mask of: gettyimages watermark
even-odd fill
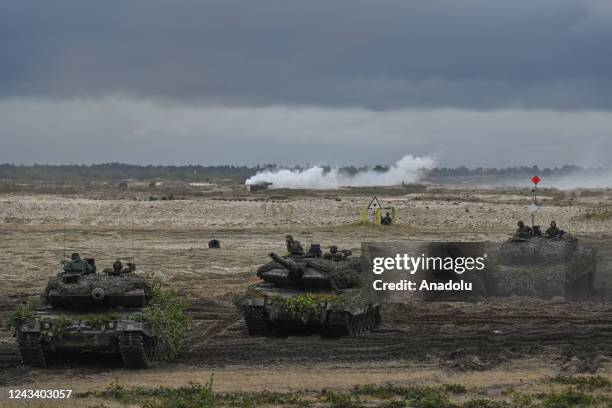
[[[462,292],[474,290],[473,273],[484,271],[487,267],[488,255],[484,246],[477,243],[460,243],[438,242],[420,243],[364,243],[362,250],[372,274],[371,287],[377,291],[455,291]]]
[[[378,293],[390,296],[422,297],[433,300],[473,300],[477,298],[518,296],[545,299],[561,296],[569,299],[588,298],[592,296],[592,283],[597,261],[596,251],[588,245],[578,246],[571,240],[550,240],[540,238],[531,240],[511,240],[498,242],[362,242],[362,268],[368,271],[366,287]]]
[[[477,271],[485,271],[486,265],[487,253],[477,257],[469,256],[435,256],[429,256],[424,253],[416,257],[406,253],[388,257],[380,256],[372,259],[372,274],[381,275],[388,271],[402,271],[413,276],[418,273],[439,272],[461,276],[466,272]],[[425,279],[416,280],[402,279],[397,282],[385,282],[382,278],[372,281],[373,289],[378,291],[391,290],[406,290],[410,291],[419,290],[454,290],[461,291],[473,289],[473,283],[462,279],[457,281],[450,278],[445,282],[429,281]]]

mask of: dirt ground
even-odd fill
[[[177,361],[139,372],[126,371],[115,361],[64,364],[40,371],[21,367],[10,332],[0,331],[0,394],[12,387],[49,388],[67,384],[80,391],[105,389],[113,381],[130,386],[183,385],[191,381],[205,382],[214,372],[216,390],[289,391],[326,388],[346,389],[362,383],[464,384],[475,397],[497,398],[507,389],[517,387],[533,393],[544,387],[545,379],[561,374],[596,374],[611,378],[612,368],[609,358],[612,347],[612,303],[607,301],[612,282],[612,238],[608,235],[612,225],[612,192],[603,190],[582,195],[580,191],[548,193],[535,220],[544,226],[551,220],[586,241],[597,242],[604,260],[594,280],[601,297],[590,302],[540,301],[525,299],[491,299],[475,303],[407,303],[395,300],[383,307],[383,326],[375,332],[331,341],[314,334],[268,338],[248,337],[244,324],[231,305],[232,296],[258,280],[253,273],[269,252],[284,252],[284,234],[291,233],[303,243],[320,242],[324,247],[335,244],[358,253],[361,241],[439,240],[504,241],[514,229],[517,219],[528,219],[529,194],[515,189],[452,189],[415,194],[390,193],[378,195],[383,204],[395,207],[398,215],[394,226],[376,227],[358,225],[360,208],[370,203],[371,194],[339,191],[296,194],[272,191],[250,195],[242,194],[193,198],[174,201],[150,201],[117,197],[16,194],[0,195],[0,258],[2,282],[0,289],[0,315],[4,320],[17,302],[39,294],[49,276],[58,272],[64,253],[80,252],[105,267],[117,259],[134,259],[140,271],[157,274],[194,301],[191,312],[195,322],[188,349]],[[213,238],[221,240],[221,250],[208,250],[207,241]]]

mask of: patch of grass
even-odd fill
[[[442,387],[443,390],[449,392],[453,394],[463,394],[467,392],[467,390],[465,386],[458,384],[444,384]]]
[[[120,401],[124,399],[126,394],[124,387],[121,385],[113,382],[105,392],[106,393],[103,397],[110,399],[118,400]]]
[[[329,408],[356,408],[363,407],[363,405],[359,399],[359,398],[350,394],[346,394],[338,392],[330,391],[322,391],[323,400],[328,403]]]
[[[486,399],[473,399],[468,401],[461,405],[461,408],[502,408],[511,407],[507,403],[503,402],[494,401]],[[522,407],[522,405],[518,405]]]
[[[213,389],[213,376],[204,384],[192,383],[188,386],[176,388],[161,387],[149,389],[139,387],[128,389],[117,383],[113,383],[105,390],[101,392],[94,392],[78,393],[75,397],[82,398],[95,397],[115,401],[125,405],[132,405],[144,408],[201,408],[224,407],[245,407],[278,406],[305,407],[312,406],[311,401],[302,398],[300,393],[284,393],[265,391],[261,392],[215,393]],[[343,407],[341,394],[337,394],[336,398],[329,398],[337,405],[330,405],[339,408]],[[346,407],[352,407],[359,406],[353,404]]]
[[[352,391],[353,395],[365,395],[370,396],[376,398],[384,399],[388,399],[397,396],[403,396],[404,387],[399,386],[389,383],[385,384],[379,385],[374,384],[360,385],[354,387]]]
[[[569,388],[559,393],[553,392],[547,395],[543,400],[541,406],[544,408],[561,408],[584,407],[592,406],[597,402],[597,398],[592,395],[587,394],[572,387]]]
[[[453,406],[445,395],[439,388],[421,386],[413,386],[405,387],[388,383],[381,385],[368,385],[356,386],[353,390],[353,395],[366,395],[381,399],[388,399],[399,396],[405,399],[408,406],[419,408],[441,408]]]
[[[601,388],[607,388],[611,386],[612,382],[607,378],[600,376],[561,376],[553,378],[550,382],[558,384],[575,386],[580,390],[588,390],[590,391]]]
[[[402,400],[387,400],[389,401],[384,401],[377,405],[377,408],[403,408],[407,407],[407,405],[406,401]]]
[[[125,404],[136,405],[145,408],[210,408],[215,407],[215,395],[212,389],[213,381],[213,377],[204,385],[193,383],[186,387],[172,388],[161,387],[153,389],[136,388],[127,390],[120,384],[112,383],[106,390],[99,392],[78,393],[75,397],[82,398],[86,398],[92,396],[116,401]]]
[[[216,394],[216,400],[219,404],[231,406],[242,407],[272,406],[285,405],[293,407],[307,407],[311,405],[310,401],[305,399],[301,398],[300,393],[284,393],[267,391],[263,391],[258,393],[240,393]]]
[[[119,384],[113,383],[105,391],[76,394],[80,398],[95,397],[118,402],[123,405],[147,408],[165,408],[254,407],[308,407],[331,408],[361,408],[365,407],[388,408],[565,408],[592,407],[609,407],[612,400],[604,395],[592,395],[579,390],[576,386],[601,388],[608,386],[608,380],[602,377],[568,377],[552,380],[555,384],[570,385],[562,390],[538,394],[529,394],[511,393],[512,400],[471,399],[462,403],[448,399],[449,394],[463,394],[467,392],[464,386],[453,384],[443,385],[439,387],[415,386],[403,386],[391,384],[355,386],[351,391],[324,390],[318,393],[310,391],[288,392],[249,392],[217,393],[213,392],[213,377],[205,384],[192,383],[188,386],[176,388],[161,387],[152,389],[139,388],[127,389]]]
[[[513,396],[512,401],[513,406],[524,408],[535,407],[537,406],[537,400],[535,396],[531,395],[519,394],[517,394]]]

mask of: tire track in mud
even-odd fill
[[[301,338],[273,339],[256,337],[229,341],[215,341],[197,345],[184,354],[181,359],[185,362],[209,364],[279,363],[344,361],[349,362],[364,362],[398,360],[424,360],[436,356],[441,357],[458,351],[474,353],[482,358],[490,359],[499,353],[508,351],[517,356],[533,355],[542,351],[544,347],[561,348],[569,345],[577,350],[583,349],[606,355],[612,351],[612,332],[608,330],[585,335],[568,336],[567,332],[552,333],[548,332],[508,336],[497,338],[490,336],[453,337],[449,336],[418,336],[411,338],[407,336],[392,336],[376,333],[355,337],[335,340],[321,339],[316,336]]]
[[[512,359],[540,355],[550,355],[552,359],[566,360],[574,355],[591,356],[612,356],[612,304],[589,304],[566,305],[557,308],[575,310],[556,310],[552,314],[547,303],[529,304],[529,311],[520,305],[510,304],[505,308],[498,305],[468,305],[463,309],[449,309],[442,305],[410,308],[403,304],[387,304],[383,309],[383,326],[374,332],[337,339],[326,339],[317,334],[264,338],[249,336],[243,321],[232,303],[195,299],[189,310],[194,324],[187,342],[188,348],[178,359],[179,363],[194,365],[230,365],[255,364],[272,365],[339,362],[356,363],[381,362],[402,360],[417,361],[428,361],[454,368],[483,369]],[[0,343],[0,370],[21,365],[16,345],[8,339],[8,332],[3,332],[4,341]],[[4,319],[19,299],[0,300],[0,314]]]
[[[398,316],[395,309],[405,309],[405,305],[386,305],[389,324],[372,333],[338,339],[326,339],[316,335],[277,338],[249,337],[244,324],[227,305],[222,308],[224,313],[218,316],[225,318],[206,333],[206,338],[195,336],[189,349],[180,358],[181,362],[198,365],[253,364],[279,364],[329,362],[367,362],[401,360],[436,360],[449,366],[464,365],[460,360],[467,356],[476,357],[479,361],[474,368],[485,368],[510,359],[550,353],[558,356],[572,352],[597,355],[612,355],[612,309],[607,305],[567,305],[563,307],[580,309],[571,314],[548,313],[550,306],[544,303],[528,305],[528,311],[521,305],[509,304],[507,308],[496,306],[495,313],[486,312],[487,304],[461,314],[453,310],[446,312],[430,305],[413,313]]]
[[[14,344],[6,343],[2,343],[0,346],[0,371],[13,367],[21,365],[21,359],[18,352],[17,346]]]

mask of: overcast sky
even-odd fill
[[[477,1],[356,0],[160,1],[156,0],[54,1],[0,0],[0,162],[25,163],[94,163],[114,161],[147,164],[251,164],[273,162],[288,164],[362,164],[393,163],[406,154],[434,156],[438,165],[501,166],[521,164],[547,166],[566,164],[605,165],[612,164],[612,2],[607,0]]]

